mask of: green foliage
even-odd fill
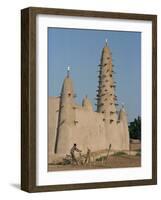
[[[141,152],[137,152],[136,155],[137,156],[141,156]]]
[[[116,152],[112,155],[115,156],[122,156],[127,155],[125,152],[121,151],[117,152]]]
[[[141,118],[139,115],[137,119],[135,118],[133,122],[130,122],[129,127],[130,138],[133,139],[140,139],[141,141]]]
[[[108,159],[107,158],[107,156],[103,156],[98,158],[97,157],[96,161],[100,161]]]

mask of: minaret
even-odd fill
[[[70,68],[68,65],[67,71],[67,75],[64,80],[61,92],[60,98],[60,102],[58,122],[57,134],[56,141],[55,149],[55,153],[59,153],[61,154],[69,152],[69,147],[68,149],[70,134],[70,125],[71,127],[74,123],[75,117],[75,113],[73,108],[74,106],[74,92],[73,85],[72,81],[70,77]]]
[[[121,146],[122,150],[129,150],[130,140],[128,128],[128,123],[127,114],[124,107],[124,104],[122,104],[122,107],[119,112],[118,120],[120,125],[121,139]]]
[[[115,94],[115,92],[116,82],[114,82],[113,75],[114,73],[112,61],[112,55],[107,43],[107,39],[104,48],[103,48],[99,67],[99,76],[98,74],[99,79],[99,83],[97,93],[97,98],[96,96],[97,102],[97,112],[103,113],[104,115],[104,120],[112,124],[112,123],[117,121],[116,106],[116,102],[117,98]]]
[[[83,108],[84,108],[89,111],[93,111],[93,108],[91,103],[90,100],[89,101],[87,94],[83,99],[82,104]]]

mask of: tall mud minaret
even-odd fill
[[[121,134],[119,130],[118,131],[119,124],[117,112],[116,107],[117,103],[116,105],[117,98],[115,93],[116,83],[113,76],[114,72],[112,60],[112,54],[106,40],[106,42],[104,48],[103,48],[100,62],[99,67],[99,73],[98,78],[99,76],[99,81],[97,93],[97,112],[102,113],[103,115],[103,119],[105,128],[107,144],[107,149],[110,144],[112,149],[116,149],[117,150],[121,149],[122,144],[121,140]]]
[[[97,102],[97,112],[103,113],[104,115],[104,120],[112,124],[112,123],[117,121],[116,106],[116,102],[117,98],[115,94],[115,92],[116,82],[114,82],[113,77],[114,72],[113,68],[112,59],[112,55],[109,48],[106,40],[105,46],[104,47],[102,51],[102,54],[99,67],[99,76],[98,74],[99,79],[99,83],[97,93],[97,98],[96,96]]]
[[[55,153],[57,153],[61,154],[65,152],[69,152],[69,146],[70,140],[71,130],[70,130],[73,125],[75,118],[75,113],[73,108],[74,104],[74,92],[73,85],[72,81],[70,77],[70,69],[68,66],[67,75],[64,80],[61,92],[60,101],[58,122],[57,132],[55,149]]]

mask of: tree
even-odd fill
[[[133,139],[140,139],[141,141],[141,118],[139,115],[137,119],[135,118],[133,122],[130,122],[129,127],[130,138]]]

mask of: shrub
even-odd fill
[[[117,152],[116,152],[112,155],[115,156],[120,156],[127,155],[125,152],[121,151]]]
[[[98,158],[97,157],[96,161],[100,161],[108,159],[107,158],[107,156],[103,156]]]

